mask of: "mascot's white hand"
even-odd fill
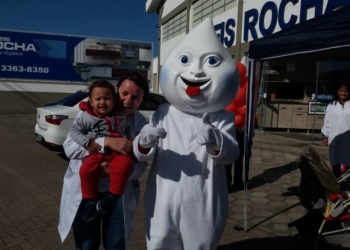
[[[198,128],[197,133],[197,138],[196,140],[199,145],[203,146],[205,145],[212,146],[213,149],[218,150],[220,149],[221,143],[221,138],[220,131],[215,127],[211,124],[208,113],[204,113],[202,118],[203,122],[203,125]]]
[[[159,139],[163,139],[166,137],[167,133],[163,127],[157,126],[156,125],[155,119],[152,114],[151,116],[150,114],[149,120],[149,124],[146,125],[141,129],[140,134],[140,138],[139,143],[141,147],[145,148],[149,148],[157,144]]]

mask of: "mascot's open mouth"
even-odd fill
[[[195,87],[196,86],[201,86],[208,82],[210,79],[203,81],[197,81],[193,82],[195,81],[190,81],[180,76],[183,81],[186,85]]]
[[[180,76],[180,77],[182,80],[187,86],[186,90],[186,94],[189,96],[196,96],[200,94],[200,87],[204,85],[210,81],[210,79],[208,79],[201,81],[191,81],[184,78]]]

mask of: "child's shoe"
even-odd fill
[[[89,201],[86,205],[83,212],[82,216],[82,220],[87,222],[92,220],[96,218],[97,212],[96,203],[98,202],[94,201]]]
[[[111,207],[118,201],[119,195],[114,195],[108,192],[104,196],[97,204],[97,209],[98,213],[102,214],[106,214],[108,211],[110,207]]]

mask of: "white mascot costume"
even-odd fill
[[[153,159],[144,200],[145,210],[147,245],[149,250],[161,249],[188,250],[195,250],[216,249],[224,229],[228,214],[228,196],[224,164],[230,164],[238,157],[239,151],[235,136],[234,114],[224,110],[234,98],[238,90],[239,84],[239,73],[232,58],[219,41],[212,24],[211,19],[206,19],[189,33],[175,48],[167,58],[162,67],[160,74],[160,85],[162,92],[170,104],[161,105],[150,119],[150,123],[144,127],[134,141],[134,152],[139,161],[149,161]]]

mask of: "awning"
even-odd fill
[[[260,39],[250,42],[249,57],[250,59],[261,60],[300,54],[309,53],[331,49],[340,48],[350,46],[350,5],[341,9],[335,11],[298,24],[290,28]],[[345,54],[339,50],[339,55],[343,56]]]

